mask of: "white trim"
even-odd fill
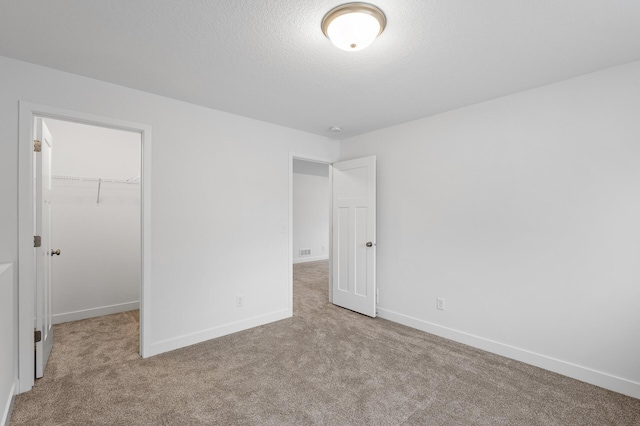
[[[321,256],[305,257],[293,259],[293,264],[305,263],[310,262],[325,260],[326,260],[330,259],[328,255],[324,255],[326,256]]]
[[[8,340],[2,342],[2,346],[0,350],[3,354],[2,357],[6,359],[5,355],[9,354],[10,364],[1,366],[2,370],[0,374],[3,380],[0,391],[0,425],[8,425],[13,402],[17,388],[17,357],[18,353],[17,340],[17,309],[16,305],[17,299],[16,277],[15,268],[14,263],[4,263],[0,265],[0,291],[4,311],[3,317],[10,312],[11,316],[9,321],[0,324],[3,329],[3,338]],[[9,335],[4,335],[6,331]],[[11,352],[7,352],[10,348]]]
[[[18,383],[18,393],[29,391],[34,385],[33,319],[35,315],[34,308],[35,287],[33,282],[35,275],[34,265],[33,228],[34,219],[33,210],[33,123],[35,117],[51,118],[140,133],[142,149],[141,182],[141,250],[140,333],[140,355],[146,358],[146,349],[148,345],[150,321],[150,307],[144,300],[150,300],[151,280],[151,129],[149,125],[27,102],[19,101],[18,156]]]
[[[0,425],[4,426],[8,426],[15,399],[15,395],[18,387],[18,382],[19,381],[15,380],[12,385],[9,395],[8,401],[7,401],[1,418],[0,419]]]
[[[288,183],[289,187],[288,200],[288,266],[288,307],[293,313],[293,266],[294,262],[293,247],[293,161],[294,159],[325,164],[329,165],[329,183],[332,188],[333,170],[332,166],[333,161],[329,158],[296,153],[289,151],[289,166]],[[327,214],[329,215],[329,253],[332,253],[332,197],[330,191],[329,196],[329,210]],[[333,302],[332,291],[332,260],[329,254],[329,301]]]
[[[130,311],[139,309],[140,304],[138,300],[133,302],[130,302],[105,306],[57,314],[53,315],[53,325],[58,324],[107,315]]]
[[[236,322],[222,325],[158,342],[151,343],[147,349],[148,356],[152,356],[174,350],[179,349],[206,341],[249,329],[291,317],[291,311],[288,309],[250,318]]]
[[[519,361],[610,390],[636,398],[640,398],[640,383],[632,381],[551,357],[526,350],[488,339],[432,323],[378,307],[379,317],[432,334],[515,360]]]

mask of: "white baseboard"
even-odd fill
[[[328,260],[329,258],[328,254],[324,256],[321,256],[305,257],[293,259],[293,263],[295,264],[299,263],[314,262],[312,261]]]
[[[162,341],[148,344],[145,353],[145,358],[206,341],[273,322],[292,317],[292,310],[287,309],[275,312],[246,319],[193,333]]]
[[[91,318],[139,309],[139,301],[132,302],[129,302],[118,304],[94,308],[58,314],[54,314],[52,317],[53,324],[57,324]]]
[[[15,400],[15,396],[17,388],[17,379],[12,385],[9,393],[8,398],[2,411],[2,416],[0,419],[0,426],[8,426],[13,406]]]
[[[378,316],[385,319],[480,349],[532,365],[566,376],[607,389],[636,398],[640,398],[640,383],[632,381],[568,362],[512,346],[432,323],[378,307]]]

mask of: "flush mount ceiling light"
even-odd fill
[[[364,49],[372,43],[378,35],[382,33],[386,25],[386,18],[382,10],[370,4],[364,3],[348,3],[336,7],[328,12],[324,17],[321,25],[323,33],[331,40],[334,45],[343,50],[348,51],[356,51]]]

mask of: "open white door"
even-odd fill
[[[51,169],[52,137],[44,122],[41,118],[35,118],[35,139],[40,142],[40,152],[34,152],[35,158],[35,227],[36,235],[41,237],[40,246],[35,248],[36,286],[36,303],[35,326],[36,333],[35,360],[35,378],[42,378],[53,344],[51,301],[51,257],[53,253],[51,246],[51,233],[52,229],[51,218]],[[36,340],[39,331],[40,341]]]
[[[373,317],[376,317],[376,156],[333,163],[333,198],[332,215],[333,219],[332,282],[333,304]]]

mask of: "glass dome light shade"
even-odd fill
[[[325,35],[331,40],[334,45],[343,50],[348,51],[356,51],[361,50],[369,46],[384,29],[387,20],[381,10],[374,6],[364,3],[349,3],[337,7],[328,12],[325,16],[322,22],[322,29]]]

